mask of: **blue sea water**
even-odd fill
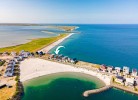
[[[59,53],[62,54],[63,54],[72,58],[74,58],[74,57],[80,60],[90,62],[99,64],[103,64],[117,66],[123,67],[125,64],[125,66],[129,66],[131,68],[138,68],[138,25],[76,25],[80,27],[75,31],[81,32],[73,35],[60,44],[58,45],[62,45],[65,46],[65,50],[64,48],[61,48]],[[53,53],[57,46],[50,51],[52,53]]]

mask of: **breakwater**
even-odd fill
[[[84,98],[85,97],[88,97],[89,95],[99,93],[107,90],[111,88],[113,86],[107,85],[109,86],[105,86],[101,88],[92,90],[88,90],[83,93]]]

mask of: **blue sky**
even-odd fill
[[[96,24],[138,24],[138,0],[0,0],[0,23],[77,23]]]

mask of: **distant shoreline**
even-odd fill
[[[8,43],[5,41],[7,44],[7,45],[0,47],[0,52],[9,52],[16,51],[14,52],[20,51],[15,49],[18,47],[22,47],[21,51],[22,49],[27,50],[25,49],[29,47],[26,47],[26,48],[22,46],[24,45],[28,46],[26,45],[30,46],[27,44],[34,42],[34,44],[36,39],[40,40],[44,39],[44,38],[35,38],[33,39],[28,39],[23,41],[19,43],[17,43],[11,44],[10,42],[8,46]],[[73,33],[71,32],[77,28],[79,27],[75,26],[58,26],[54,25],[56,26],[52,25],[54,26],[46,25],[47,26],[52,27],[50,28],[54,28],[57,29],[55,28],[62,30],[63,28],[64,32],[61,32],[64,33],[68,34]],[[24,26],[44,26],[40,24],[41,25],[37,24],[18,24],[14,23],[16,24],[9,23],[11,24],[5,23],[4,24],[0,24],[0,26],[3,25],[1,26],[6,25],[10,25],[17,26],[15,25]],[[62,33],[61,35],[61,36],[59,36],[45,37],[46,40],[46,38],[48,39],[52,38],[50,39],[55,38],[62,37],[62,36]],[[53,32],[49,32],[48,34],[55,34]],[[43,48],[43,46],[39,48],[36,49],[38,50]],[[58,40],[56,39],[54,40],[52,41],[54,42]],[[42,31],[40,32],[44,32],[46,31]],[[28,50],[26,51],[30,51],[32,50]],[[31,46],[30,47],[34,47],[32,46]],[[43,40],[42,42],[44,42]],[[47,46],[46,44],[45,46]],[[50,43],[51,45],[51,42]]]
[[[37,24],[25,23],[0,23],[0,26],[41,26],[41,24]]]

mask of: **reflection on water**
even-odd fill
[[[5,47],[9,46],[16,45],[28,42],[31,39],[37,38],[50,37],[58,35],[58,34],[64,32],[61,30],[50,28],[45,27],[47,26],[4,26],[0,25],[0,47]],[[55,33],[56,34],[51,34],[51,33]],[[46,32],[43,32],[44,31]]]

